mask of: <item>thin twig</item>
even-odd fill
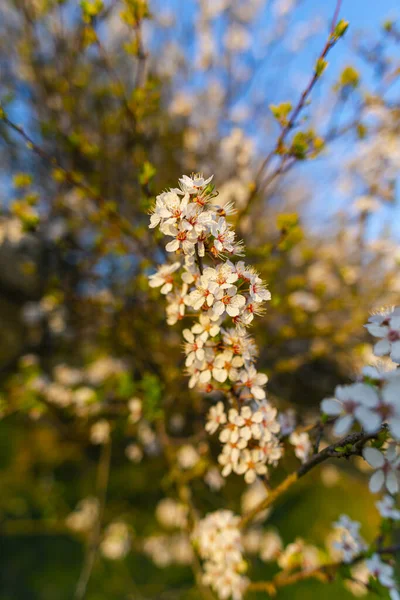
[[[99,513],[91,533],[81,571],[76,588],[74,598],[76,600],[82,600],[85,596],[87,588],[95,562],[101,537],[101,532],[107,493],[109,477],[111,457],[111,439],[107,443],[103,444],[98,467],[97,480],[97,495],[99,502]]]
[[[251,583],[247,589],[250,591],[264,591],[271,595],[275,595],[278,588],[285,587],[310,578],[316,578],[325,581],[333,578],[339,569],[344,566],[351,566],[365,559],[368,556],[366,552],[358,554],[349,564],[342,561],[333,563],[327,563],[311,569],[299,571],[287,574],[283,572],[279,573],[270,581],[259,581]],[[388,547],[374,551],[378,554],[382,554],[393,555],[400,552],[400,545]]]
[[[298,117],[305,105],[316,83],[321,77],[316,68],[312,77],[307,86],[302,93],[298,102],[291,115],[289,120],[282,130],[274,147],[261,164],[257,172],[254,185],[251,192],[246,205],[238,214],[237,219],[248,213],[254,200],[258,193],[268,185],[275,177],[281,173],[284,168],[287,157],[286,153],[283,157],[279,166],[263,184],[261,183],[263,175],[273,158],[283,146],[287,136],[295,125]],[[317,63],[324,60],[338,40],[334,35],[342,0],[337,0],[337,2],[328,38],[322,51],[317,60]]]
[[[61,171],[66,181],[75,187],[80,189],[86,193],[88,197],[95,201],[98,207],[105,210],[110,221],[114,221],[120,228],[122,233],[126,234],[137,243],[140,242],[134,229],[128,221],[128,220],[121,216],[114,210],[111,209],[112,203],[108,202],[102,195],[98,193],[71,171],[67,169],[53,156],[48,153],[31,138],[22,127],[10,120],[0,105],[0,121],[2,121],[11,129],[20,135],[26,143],[28,148],[37,155],[52,166]]]

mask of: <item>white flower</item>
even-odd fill
[[[296,426],[296,415],[294,409],[289,409],[279,414],[278,419],[282,436],[286,436],[290,434],[294,430]]]
[[[186,193],[192,194],[196,194],[200,192],[210,183],[213,178],[213,175],[208,178],[209,179],[204,179],[201,174],[196,174],[191,177],[184,175],[179,179],[179,183],[182,190]]]
[[[230,346],[234,354],[241,355],[246,362],[249,363],[253,362],[258,352],[255,344],[253,338],[237,329],[229,328],[231,329],[223,330],[223,341],[226,346]]]
[[[181,266],[180,262],[176,262],[170,265],[164,265],[160,266],[155,274],[149,276],[149,285],[154,288],[162,286],[160,292],[163,294],[167,294],[172,290],[173,286],[173,279],[172,274]]]
[[[171,294],[167,294],[167,300],[168,304],[166,309],[167,317],[167,321],[168,325],[174,325],[177,321],[182,319],[185,313],[185,306],[187,303],[187,296],[188,286],[187,284],[183,284],[181,289]]]
[[[197,240],[196,234],[192,231],[188,231],[187,227],[181,222],[178,225],[166,224],[162,226],[162,232],[166,235],[174,238],[171,242],[167,243],[165,248],[167,252],[177,252],[180,248],[184,254],[192,255],[195,252],[194,245]]]
[[[205,427],[206,431],[211,434],[215,433],[220,426],[226,423],[227,419],[226,412],[225,414],[224,406],[222,402],[218,402],[216,405],[211,407],[208,413],[207,420]]]
[[[200,310],[204,306],[211,307],[214,301],[214,295],[210,290],[208,284],[209,282],[207,278],[203,275],[199,280],[196,285],[196,289],[191,292],[190,293],[187,298],[186,303],[190,306],[196,310]]]
[[[388,495],[385,495],[382,500],[378,501],[376,504],[380,514],[383,518],[387,518],[392,519],[397,521],[400,520],[400,510],[395,508],[395,501],[393,497]]]
[[[382,560],[378,554],[375,554],[365,561],[366,566],[373,577],[377,578],[384,587],[391,588],[395,588],[394,574],[394,570],[392,566]]]
[[[236,409],[233,408],[228,411],[228,422],[221,433],[219,437],[220,441],[224,443],[230,441],[236,442],[239,438],[239,429],[236,421],[239,414]]]
[[[370,466],[377,469],[370,479],[369,485],[371,492],[376,493],[385,485],[390,494],[394,494],[398,492],[399,488],[399,479],[400,457],[397,452],[396,446],[391,443],[384,454],[376,448],[369,447],[363,448],[363,456]]]
[[[102,419],[93,424],[90,430],[90,439],[93,444],[104,444],[108,442],[110,437],[110,425],[108,421],[104,419]]]
[[[277,409],[270,404],[266,399],[258,403],[258,410],[262,415],[262,420],[260,424],[262,439],[266,442],[270,440],[274,434],[280,433],[281,426],[277,418]]]
[[[199,322],[194,325],[191,329],[192,332],[200,337],[205,342],[209,337],[213,337],[217,336],[220,331],[220,326],[214,322],[206,315],[201,314],[199,317]]]
[[[231,598],[235,600],[241,600],[248,583],[247,579],[241,575],[243,563],[243,546],[239,528],[239,518],[230,511],[226,510],[220,510],[209,514],[196,525],[191,538],[196,542],[200,556],[204,561],[204,570],[203,583],[212,587],[221,600]]]
[[[130,399],[128,403],[128,408],[130,413],[129,418],[130,422],[136,423],[141,419],[142,415],[142,402],[140,398],[135,397],[131,399]]]
[[[242,295],[237,293],[237,287],[232,286],[225,290],[220,288],[216,291],[215,296],[216,301],[212,307],[213,317],[216,320],[226,312],[229,316],[234,317],[238,316],[246,303],[246,298]]]
[[[265,399],[265,390],[261,387],[266,384],[268,379],[266,375],[262,373],[258,373],[254,367],[251,366],[241,372],[240,376],[240,380],[244,386],[248,388],[249,391],[256,400],[261,400]]]
[[[340,552],[343,562],[349,563],[359,554],[366,549],[366,545],[359,533],[360,523],[353,521],[346,515],[341,515],[338,521],[333,525],[337,532],[338,538],[333,544],[333,547]]]
[[[294,432],[289,436],[289,441],[295,448],[295,453],[296,457],[300,459],[304,463],[306,462],[312,450],[312,445],[308,434],[303,432],[304,433],[298,433]]]
[[[109,525],[106,530],[102,541],[100,547],[102,553],[107,559],[116,560],[125,557],[129,550],[130,546],[130,539],[128,527],[124,522],[114,522]]]
[[[199,380],[202,384],[210,382],[212,377],[212,373],[214,368],[214,363],[216,355],[216,351],[214,347],[205,347],[205,354],[204,361],[198,364],[199,370],[200,368]]]
[[[172,529],[177,528],[182,529],[186,527],[187,523],[187,516],[188,510],[186,506],[179,502],[178,502],[171,498],[165,497],[158,503],[155,511],[155,515],[159,523],[164,527],[168,529]]]
[[[245,449],[241,455],[240,460],[234,471],[238,474],[244,474],[244,478],[246,483],[250,484],[254,482],[257,475],[262,475],[267,473],[267,468],[265,464],[261,461],[261,455],[259,450],[249,450]]]
[[[239,428],[239,436],[247,441],[251,439],[259,439],[261,436],[262,430],[261,432],[260,424],[263,419],[263,415],[261,411],[257,411],[253,412],[249,406],[245,406],[241,408],[240,416],[239,414],[234,421]]]
[[[279,440],[276,436],[271,436],[268,431],[268,435],[262,437],[259,443],[260,450],[264,461],[266,461],[269,465],[276,466],[283,455],[283,447]]]
[[[337,386],[335,390],[335,397],[323,400],[321,404],[321,410],[326,414],[330,416],[339,416],[334,426],[333,431],[336,436],[341,436],[347,433],[353,425],[355,419],[362,419],[363,425],[369,432],[379,428],[381,421],[380,416],[367,409],[376,406],[378,398],[375,390],[369,385],[361,383],[356,383],[351,385],[341,386]]]
[[[259,303],[270,300],[271,296],[270,292],[265,287],[265,285],[262,280],[259,276],[253,275],[251,281],[249,288],[249,292],[252,299]]]
[[[135,463],[140,463],[143,457],[143,452],[139,445],[137,444],[130,444],[125,448],[125,453],[128,459]]]
[[[225,482],[224,478],[221,475],[218,469],[213,467],[208,470],[204,477],[205,483],[209,486],[211,490],[216,491],[220,490],[224,486]]]
[[[232,264],[228,262],[219,265],[215,268],[208,267],[204,269],[203,278],[208,282],[208,286],[209,290],[213,293],[220,289],[224,290],[231,287],[233,283],[234,283],[238,280],[238,276]]]
[[[200,361],[204,360],[205,352],[203,348],[204,343],[200,336],[196,338],[192,332],[192,331],[188,329],[183,329],[183,336],[186,341],[184,345],[184,350],[186,355],[186,359],[185,364],[187,367],[192,365],[196,359]]]
[[[213,254],[218,255],[218,253],[225,252],[231,253],[234,251],[235,233],[228,224],[224,217],[220,217],[217,222],[212,222],[210,225],[211,232],[215,239],[214,238],[213,246],[211,250]]]
[[[282,550],[283,546],[282,540],[278,533],[272,530],[265,533],[262,538],[260,545],[260,557],[262,561],[267,562],[275,561],[278,557]]]
[[[244,362],[242,356],[235,356],[231,350],[226,350],[222,353],[217,355],[214,362],[213,376],[216,381],[223,383],[229,378],[233,382],[237,381],[239,377],[239,373],[238,369],[243,366]]]
[[[186,195],[181,199],[174,189],[159,195],[156,199],[156,204],[153,210],[153,214],[151,216],[149,228],[153,228],[161,223],[174,224],[177,220],[181,218],[182,214],[186,207],[189,199]]]
[[[177,460],[181,468],[186,470],[194,467],[198,461],[199,461],[200,457],[196,449],[191,445],[187,444],[182,446],[179,450],[177,454]]]
[[[204,210],[197,204],[191,202],[186,208],[183,214],[183,224],[189,231],[193,230],[197,237],[197,239],[204,241],[203,236],[207,231],[212,222],[213,214],[209,211]],[[202,251],[198,253],[202,256],[204,256],[203,247]]]
[[[387,383],[382,387],[380,402],[375,411],[380,415],[381,420],[388,423],[392,435],[396,440],[400,440],[400,374],[397,368],[392,376],[387,377]]]
[[[67,516],[66,521],[67,526],[76,531],[86,531],[92,528],[99,516],[99,500],[94,497],[87,497],[80,501],[74,511]]]
[[[400,307],[396,307],[396,308],[371,316],[368,322],[365,326],[372,336],[382,338],[374,347],[374,352],[376,356],[390,355],[391,359],[396,363],[400,363]]]

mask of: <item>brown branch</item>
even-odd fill
[[[115,210],[111,208],[112,204],[83,181],[74,173],[67,169],[53,156],[48,153],[31,138],[22,127],[10,120],[0,105],[0,121],[2,121],[11,129],[24,139],[28,148],[47,163],[61,171],[66,181],[75,187],[85,192],[89,198],[95,201],[98,207],[105,211],[111,222],[119,226],[122,233],[126,234],[138,244],[139,240],[135,230],[131,225],[128,220],[118,214]]]
[[[298,117],[305,105],[316,83],[320,79],[320,74],[316,68],[312,77],[307,86],[302,93],[298,102],[291,115],[289,120],[282,130],[274,147],[261,164],[258,170],[255,178],[255,182],[245,207],[237,214],[237,220],[248,213],[254,200],[259,192],[263,189],[284,170],[285,164],[288,157],[286,153],[282,158],[280,164],[276,170],[271,174],[263,185],[261,182],[263,174],[276,154],[281,150],[288,135],[295,125]],[[329,52],[334,46],[339,38],[334,35],[342,0],[337,0],[335,11],[332,20],[330,31],[326,43],[316,62],[324,61]]]
[[[387,426],[383,425],[378,432],[371,433],[359,432],[350,434],[332,444],[313,456],[295,472],[290,475],[262,501],[250,511],[241,518],[240,527],[245,527],[255,516],[270,506],[290,487],[298,480],[319,464],[330,458],[348,458],[355,455],[360,455],[362,448],[367,441],[377,438],[382,431],[386,431]],[[352,448],[345,451],[338,450],[339,447],[344,447],[352,445]]]
[[[203,275],[203,266],[202,257],[200,257],[198,250],[198,245],[196,242],[195,247],[196,264],[198,265],[198,266],[200,273],[200,275]]]
[[[250,591],[264,591],[273,596],[276,594],[278,588],[284,587],[312,578],[320,579],[325,582],[332,579],[340,568],[345,566],[349,567],[363,560],[368,557],[368,553],[364,552],[354,558],[350,563],[338,562],[324,564],[314,568],[287,574],[284,572],[279,573],[270,581],[260,581],[251,583],[247,589]],[[400,543],[399,545],[388,547],[375,551],[375,553],[380,554],[394,555],[400,552]]]
[[[105,508],[109,477],[111,460],[111,440],[102,446],[101,454],[98,467],[97,482],[97,495],[99,502],[99,513],[95,524],[92,530],[86,553],[74,596],[75,600],[81,600],[85,597],[88,583],[90,579],[96,558],[101,538],[101,531]]]

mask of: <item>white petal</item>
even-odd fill
[[[338,419],[338,420],[335,424],[333,429],[333,433],[337,436],[341,436],[348,432],[352,425],[353,421],[354,420],[352,415],[346,415],[342,417]]]
[[[340,414],[342,411],[342,406],[336,399],[332,398],[326,398],[328,399],[324,399],[321,403],[321,408],[322,412],[328,415],[332,415],[336,416]]]
[[[216,381],[223,383],[226,381],[227,377],[227,371],[224,369],[215,369],[214,367],[213,372],[213,376]]]
[[[264,399],[266,396],[265,391],[260,387],[256,386],[252,386],[251,391],[252,394],[255,399],[260,400]]]
[[[251,470],[247,471],[244,478],[246,483],[248,484],[252,484],[255,480],[256,478],[256,474],[254,470]]]
[[[392,360],[397,363],[400,363],[400,341],[395,341],[397,342],[392,343],[391,349],[391,353],[390,355]]]
[[[205,354],[204,349],[202,348],[198,348],[195,353],[197,359],[201,361],[203,361]]]
[[[226,308],[226,312],[227,312],[229,316],[234,317],[239,315],[239,308],[236,307],[231,305],[227,305]]]
[[[396,440],[400,440],[400,418],[391,418],[389,424],[391,433]]]
[[[388,491],[392,494],[397,494],[399,488],[398,481],[396,475],[393,471],[392,471],[387,474],[386,479],[386,487]]]
[[[390,351],[390,343],[388,340],[384,339],[378,342],[374,347],[374,354],[377,356],[383,356],[389,353]]]
[[[368,463],[371,466],[376,469],[381,468],[385,461],[383,454],[375,448],[371,447],[367,447],[363,449],[363,454],[364,458]]]
[[[361,406],[356,409],[354,414],[357,419],[361,424],[368,433],[378,430],[382,422],[381,416],[377,413],[368,409],[368,408]]]
[[[384,483],[384,474],[382,470],[377,470],[372,476],[369,483],[369,488],[372,493],[376,493],[380,491]]]
[[[193,333],[188,329],[187,328],[183,330],[182,334],[185,340],[190,343],[193,343],[195,338],[194,337]]]
[[[175,240],[173,240],[166,245],[166,251],[169,252],[174,252],[178,250],[179,246],[179,242],[176,238]]]

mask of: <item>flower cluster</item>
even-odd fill
[[[400,600],[400,593],[396,587],[396,583],[394,577],[394,569],[392,565],[384,562],[378,554],[373,554],[370,558],[365,561],[366,566],[371,576],[377,579],[381,585],[387,588],[389,592],[391,600]]]
[[[226,477],[231,471],[245,475],[246,482],[251,483],[257,475],[266,474],[266,464],[275,464],[283,454],[276,435],[280,431],[275,409],[267,402],[264,388],[268,376],[257,371],[254,364],[257,353],[256,345],[246,331],[256,315],[263,313],[263,304],[272,297],[257,272],[241,260],[234,262],[229,259],[244,253],[242,244],[236,241],[235,234],[225,217],[233,211],[231,204],[220,207],[212,202],[216,195],[210,182],[212,177],[205,179],[198,174],[191,177],[183,176],[179,181],[180,187],[164,192],[157,197],[150,221],[150,228],[159,227],[162,233],[174,239],[166,244],[166,251],[182,255],[182,261],[160,266],[156,273],[150,276],[150,287],[160,287],[167,300],[167,322],[172,325],[191,313],[196,320],[193,326],[183,329],[185,361],[190,388],[196,387],[205,393],[223,392],[234,406],[226,414],[223,404],[219,403],[211,409],[206,429],[212,435],[221,425],[220,440],[225,444],[219,459]]]
[[[267,473],[267,464],[276,465],[282,454],[282,448],[277,437],[280,427],[276,418],[277,410],[270,405],[268,401],[264,400],[254,408],[249,405],[242,406],[239,412],[236,408],[231,408],[226,415],[223,403],[219,402],[209,410],[206,430],[210,433],[214,433],[220,428],[219,439],[224,445],[218,459],[223,468],[222,475],[226,476],[233,472],[244,475],[245,482],[249,484],[254,482],[257,475],[263,475]]]
[[[338,550],[344,563],[352,563],[362,558],[362,553],[366,551],[367,547],[359,533],[360,523],[352,520],[346,515],[342,515],[334,525],[339,537],[338,541],[334,542],[333,547]],[[362,584],[367,586],[370,577],[377,579],[381,585],[388,589],[391,600],[400,600],[400,595],[396,585],[393,566],[382,559],[378,553],[370,555],[362,565]]]
[[[338,521],[333,524],[337,534],[337,540],[333,542],[333,546],[340,554],[341,558],[345,563],[349,563],[357,556],[367,548],[367,547],[359,532],[360,527],[360,523],[353,521],[346,515],[341,515]]]
[[[219,510],[208,515],[197,524],[192,537],[200,556],[204,561],[204,570],[203,581],[213,589],[222,600],[232,597],[233,600],[241,600],[249,581],[243,574],[246,568],[242,555],[243,549],[240,531],[238,527],[239,518],[228,510]]]

